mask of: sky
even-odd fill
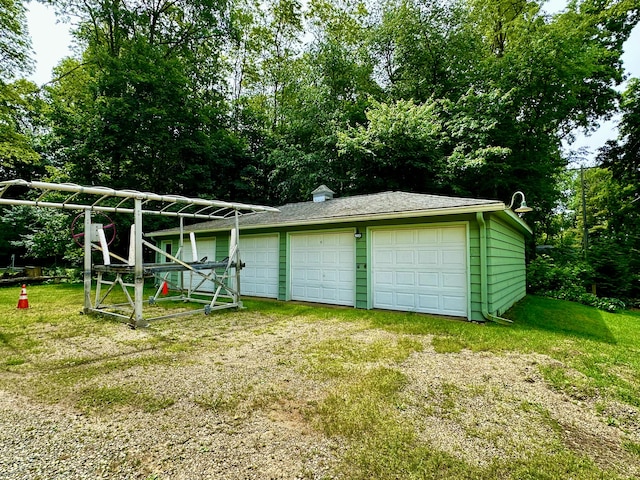
[[[69,32],[69,25],[57,21],[52,8],[37,2],[31,1],[28,5],[27,19],[37,68],[29,78],[40,86],[50,80],[52,70],[62,58],[71,55],[72,38]],[[566,151],[586,148],[590,151],[583,160],[579,160],[573,163],[588,165],[592,164],[595,152],[609,140],[616,138],[617,134],[615,129],[616,119],[603,123],[599,129],[588,136],[576,131],[576,139],[573,144],[564,146]],[[637,49],[640,44],[640,25],[635,28],[625,46],[623,61],[628,74],[635,77],[640,77],[640,57],[637,53]],[[568,0],[549,0],[545,5],[545,9],[550,13],[561,11],[567,4]],[[620,89],[625,89],[623,84]]]

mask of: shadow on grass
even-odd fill
[[[514,328],[528,330],[540,330],[552,333],[582,338],[616,345],[617,340],[610,330],[604,317],[604,312],[595,308],[582,305],[578,303],[529,295],[524,299],[516,304],[509,312],[509,317],[514,319]]]

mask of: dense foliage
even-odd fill
[[[637,213],[638,201],[627,209],[629,195],[638,194],[638,82],[634,80],[622,98],[616,89],[624,79],[622,48],[640,14],[639,0],[575,0],[555,16],[544,13],[542,0],[385,0],[381,2],[353,0],[157,0],[62,0],[50,2],[62,18],[71,22],[77,48],[73,57],[63,59],[52,73],[52,80],[40,89],[19,77],[30,68],[23,1],[0,0],[1,56],[0,87],[0,176],[51,179],[170,193],[278,204],[305,199],[322,182],[343,196],[392,189],[509,200],[513,191],[522,190],[536,210],[527,217],[538,233],[556,241],[561,232],[581,241],[552,214],[565,190],[558,180],[567,164],[560,146],[577,128],[591,130],[622,107],[621,141],[610,144],[602,157],[613,176],[607,199],[593,191],[593,201],[605,217],[591,219],[590,269],[612,276],[638,271],[636,262],[623,267],[611,252],[637,248],[637,233],[621,220]],[[599,281],[605,292],[615,294],[616,284]],[[6,245],[12,235],[0,227],[0,244]]]

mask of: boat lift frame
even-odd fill
[[[83,186],[67,183],[30,182],[23,180],[0,181],[0,205],[19,205],[80,211],[84,213],[84,266],[83,270],[84,290],[84,313],[96,313],[126,320],[132,328],[148,325],[151,320],[189,314],[202,311],[206,314],[215,309],[241,307],[240,288],[240,272],[243,266],[239,249],[239,216],[267,211],[278,212],[276,208],[264,206],[187,197],[176,195],[159,195],[154,193],[131,190],[118,190],[97,186]],[[198,260],[196,256],[195,237],[191,236],[192,262],[181,260],[184,219],[212,220],[235,218],[235,227],[232,231],[228,258],[221,262]],[[129,258],[125,259],[109,251],[104,232],[98,224],[92,224],[91,216],[94,212],[132,214],[134,220],[130,233]],[[180,247],[175,257],[143,239],[143,215],[169,216],[180,220]],[[204,308],[144,319],[143,308],[144,303],[154,303],[160,300],[177,300],[204,303]],[[187,294],[159,299],[162,283],[172,271],[187,272],[200,279],[195,288],[188,287]],[[152,275],[161,281],[156,294],[148,300],[144,300],[144,275]],[[127,299],[127,304],[106,305],[105,300],[117,285],[121,287]],[[159,263],[143,264],[143,247],[148,247],[167,261]],[[206,281],[211,281],[215,287],[210,299],[202,299],[202,292],[197,289]],[[92,250],[102,251],[104,265],[93,265]],[[95,302],[91,298],[94,271],[97,277]],[[133,284],[123,281],[123,275],[133,275]],[[107,274],[116,275],[114,280],[104,279]],[[108,285],[107,292],[102,294],[102,285]],[[123,263],[111,264],[111,257]],[[124,308],[125,314],[111,310]],[[133,288],[133,298],[129,292],[129,288]],[[35,189],[40,195],[32,194]]]

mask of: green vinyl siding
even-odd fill
[[[368,243],[367,228],[367,224],[359,224],[355,226],[362,235],[360,239],[355,239],[356,249],[356,253],[355,257],[356,265],[356,282],[355,293],[356,291],[355,307],[366,309],[368,308],[368,278],[367,269],[368,265],[367,248]]]
[[[525,249],[524,236],[512,228],[502,220],[493,215],[488,219],[487,240],[487,271],[489,312],[500,315],[515,303],[526,295],[526,284]]]
[[[481,289],[480,256],[480,236],[479,227],[476,221],[469,221],[469,263],[470,287],[469,295],[470,299],[470,320],[475,321],[484,321],[482,314]]]
[[[230,235],[228,234],[219,234],[214,237],[215,239],[215,248],[216,256],[215,261],[221,261],[228,257],[229,253]]]

